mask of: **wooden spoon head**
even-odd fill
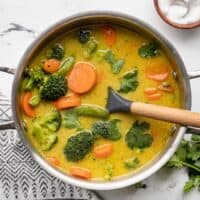
[[[108,87],[108,97],[106,107],[108,109],[109,113],[122,112],[130,112],[130,109],[131,105],[133,102],[126,99],[122,97],[117,93],[110,87]]]

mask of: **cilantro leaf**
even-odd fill
[[[121,88],[117,91],[123,93],[127,93],[131,91],[135,91],[137,88],[139,84],[137,74],[138,76],[138,72],[137,69],[133,69],[133,70],[125,74],[122,78],[120,87]]]
[[[138,189],[143,189],[147,188],[147,185],[141,182],[139,182],[135,184],[135,188]]]
[[[108,50],[106,55],[105,58],[108,63],[113,64],[115,63],[115,58],[113,52],[110,50]]]
[[[171,159],[168,161],[167,166],[170,167],[175,167],[179,168],[183,167],[183,164],[179,157],[177,155],[173,155]]]
[[[106,55],[105,57],[106,61],[110,64],[111,68],[113,74],[117,74],[120,73],[121,70],[125,62],[123,59],[115,59],[115,57],[112,51],[110,50],[108,50]]]
[[[192,142],[200,142],[200,135],[192,135],[192,139],[191,137]]]
[[[138,49],[138,54],[141,56],[139,57],[146,58],[152,58],[158,56],[160,54],[159,47],[158,43],[154,42],[151,42],[142,46]]]
[[[121,132],[120,134],[119,130],[117,126],[117,122],[118,123],[121,121],[117,119],[114,119],[106,122],[104,121],[96,121],[92,126],[92,132],[95,137],[102,136],[104,138],[111,140],[119,140],[121,137]]]
[[[191,176],[189,180],[185,183],[184,188],[184,192],[188,192],[192,190],[191,189],[195,187],[199,187],[200,189],[200,175],[196,175],[198,176]]]
[[[146,122],[141,122],[137,120],[136,122],[132,124],[132,126],[128,132],[127,131],[126,137],[125,139],[127,144],[129,148],[133,149],[134,148],[145,148],[151,146],[153,139],[151,135],[150,136],[149,131],[150,125]]]
[[[115,61],[112,66],[112,71],[114,74],[118,74],[121,70],[125,62],[123,59],[119,59]]]
[[[74,128],[78,128],[79,130],[80,126],[80,123],[78,117],[78,116],[74,110],[69,110],[65,112],[63,118],[63,126],[66,128],[72,129]]]

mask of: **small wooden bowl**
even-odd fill
[[[196,22],[185,24],[181,24],[174,22],[173,21],[168,19],[163,13],[160,8],[158,1],[159,0],[154,0],[154,5],[156,9],[156,10],[159,15],[165,22],[174,27],[182,29],[189,29],[193,28],[200,27],[200,20],[199,20]]]

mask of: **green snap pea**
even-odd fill
[[[70,56],[66,58],[62,63],[59,70],[58,70],[57,74],[60,75],[66,75],[67,72],[70,71],[75,61],[75,58],[71,56]]]
[[[108,110],[103,107],[97,105],[89,104],[82,104],[81,106],[77,107],[74,109],[76,113],[80,116],[87,116],[101,118],[106,118],[110,115],[109,114]]]
[[[39,105],[41,101],[41,98],[39,94],[38,95],[34,95],[29,101],[29,104],[34,107]]]

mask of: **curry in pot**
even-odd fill
[[[35,148],[51,165],[72,176],[85,179],[108,180],[135,172],[151,162],[165,147],[173,129],[173,124],[121,113],[109,114],[105,107],[107,99],[107,89],[109,85],[127,99],[173,107],[180,107],[180,92],[172,64],[158,43],[140,34],[115,25],[86,26],[69,32],[52,41],[41,50],[34,58],[24,72],[21,90],[21,98],[22,118],[25,125],[28,137]]]

